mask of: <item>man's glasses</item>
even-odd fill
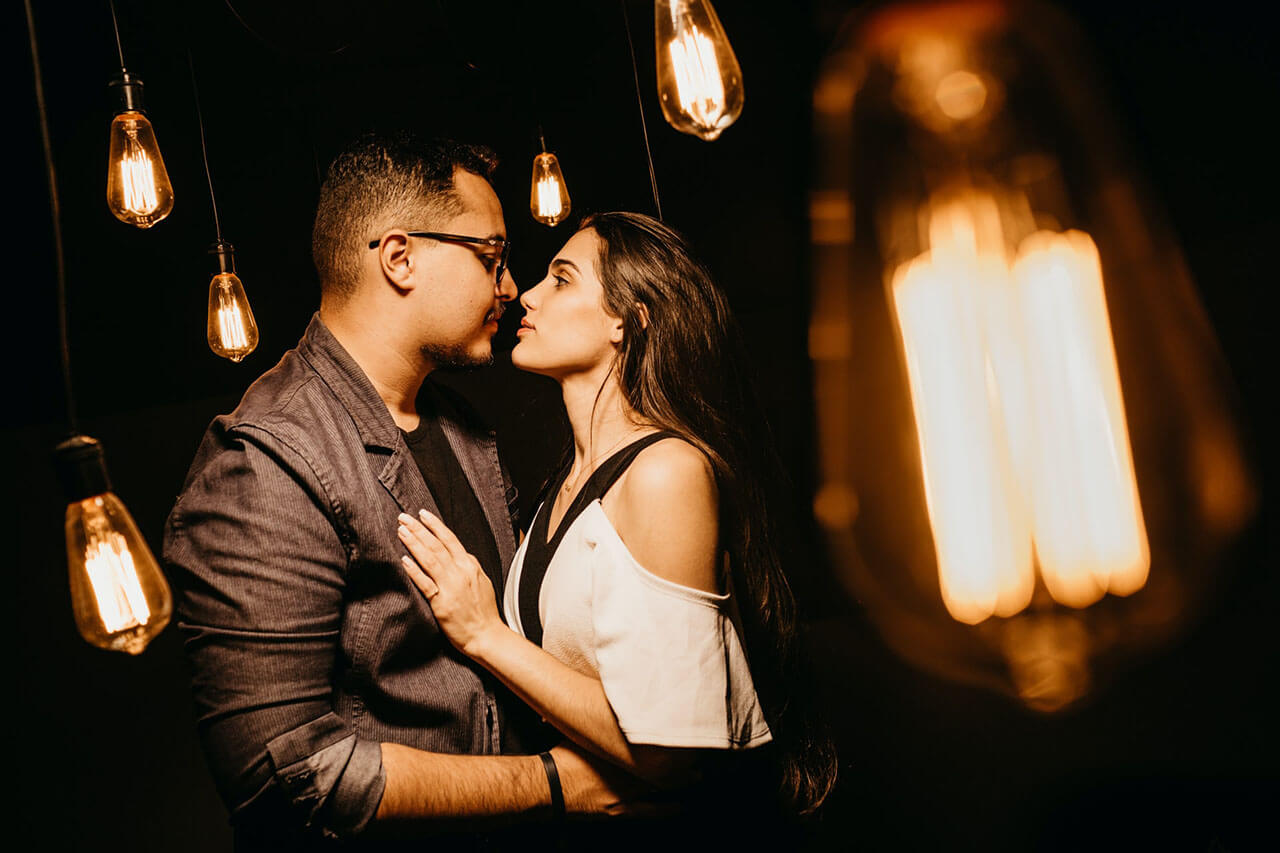
[[[437,232],[412,231],[407,232],[408,236],[434,239],[445,242],[457,242],[484,245],[492,247],[500,247],[501,252],[496,267],[496,282],[500,285],[505,272],[512,242],[502,237],[477,237]],[[381,242],[380,238],[369,243],[369,249],[377,249]]]

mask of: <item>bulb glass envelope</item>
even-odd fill
[[[555,226],[567,218],[571,210],[571,202],[563,174],[556,155],[543,151],[536,156],[533,165],[530,196],[530,210],[534,219],[548,226]]]
[[[123,503],[112,493],[100,442],[87,436],[74,436],[57,447],[57,468],[68,502],[65,517],[65,534],[73,615],[80,634],[90,645],[137,655],[167,626],[172,611],[172,595],[151,551]]]
[[[120,221],[145,229],[164,219],[172,211],[174,199],[172,186],[150,122],[141,111],[125,110],[114,117],[110,129],[107,198],[109,209]]]
[[[207,338],[211,350],[217,355],[238,363],[255,349],[259,340],[259,331],[245,291],[239,277],[233,272],[222,272],[215,275],[210,282],[208,309]]]
[[[741,68],[710,0],[655,0],[655,44],[658,94],[666,120],[677,130],[711,142],[739,117],[743,108],[744,96]]]
[[[821,72],[814,96],[818,156],[811,206],[814,290],[810,343],[815,375],[821,467],[815,507],[841,578],[902,655],[938,674],[1006,689],[1042,710],[1060,707],[1084,696],[1095,673],[1172,635],[1212,584],[1217,556],[1250,516],[1254,490],[1229,399],[1229,380],[1179,250],[1117,151],[1118,144],[1069,23],[1038,3],[953,2],[882,7],[861,18]]]

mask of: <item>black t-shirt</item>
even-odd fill
[[[494,586],[496,599],[501,602],[503,570],[494,536],[481,506],[441,427],[426,395],[422,395],[418,401],[420,424],[411,432],[401,431],[438,509],[442,520],[453,532],[469,553],[475,557]]]
[[[424,393],[416,400],[421,423],[411,432],[402,433],[444,522],[454,533],[469,553],[476,557],[494,586],[496,600],[501,614],[504,570],[493,533],[481,506],[440,425],[428,394]],[[486,671],[480,668],[480,676],[497,695],[502,721],[502,753],[521,754],[540,751],[559,741],[559,735],[520,700]]]

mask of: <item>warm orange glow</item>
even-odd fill
[[[712,141],[740,115],[744,101],[740,67],[712,5],[708,0],[658,0],[655,4],[655,42],[659,97],[667,120],[675,129]]]
[[[890,286],[907,367],[927,502],[944,604],[955,619],[974,624],[992,615],[1011,616],[1028,605],[1034,584],[1033,551],[1048,590],[1056,600],[1074,607],[1086,606],[1107,592],[1127,596],[1145,584],[1149,560],[1096,248],[1087,234],[1038,232],[1023,240],[1012,268],[1007,261],[996,203],[987,195],[969,194],[928,208],[929,251],[899,267]]]
[[[549,218],[558,218],[563,210],[560,200],[560,191],[559,182],[552,178],[542,178],[537,183],[538,207],[540,215]]]
[[[133,214],[146,215],[155,211],[159,205],[155,183],[154,169],[150,159],[145,152],[135,144],[131,144],[120,161],[121,181],[124,191],[124,208]]]
[[[210,287],[207,339],[210,347],[216,354],[237,363],[254,350],[258,343],[259,335],[255,320],[242,284],[234,273],[220,273],[212,279]]]
[[[149,120],[141,112],[127,111],[116,116],[111,124],[107,196],[109,208],[119,220],[143,228],[148,228],[166,217],[173,208],[173,191]]]
[[[676,82],[679,105],[700,125],[714,127],[724,106],[724,84],[716,61],[715,50],[710,40],[695,26],[691,26],[668,45]]]
[[[66,540],[73,610],[77,626],[82,636],[94,646],[137,654],[166,626],[171,613],[171,594],[154,558],[127,511],[114,494],[109,492],[69,504],[66,513]]]
[[[568,217],[571,207],[571,202],[563,174],[557,158],[554,154],[544,151],[536,156],[534,160],[531,187],[530,206],[531,214],[535,220],[547,225],[553,226],[563,221]]]
[[[960,70],[948,74],[939,82],[935,91],[935,98],[940,109],[948,117],[957,120],[966,120],[980,113],[987,100],[987,89],[979,76],[969,71]]]
[[[99,618],[108,634],[146,624],[150,616],[150,609],[140,586],[132,555],[123,537],[107,528],[104,521],[100,524],[88,526],[90,539],[84,555],[85,565],[95,597]],[[101,519],[101,513],[97,510],[96,515]]]
[[[1062,233],[1038,232],[1022,241],[1013,272],[1023,304],[1029,387],[1036,427],[1032,478],[1036,549],[1045,582],[1055,599],[1075,607],[1087,606],[1107,592],[1126,596],[1145,585],[1149,566],[1148,544],[1137,489],[1097,250],[1091,238],[1080,231]]]
[[[996,394],[984,328],[983,275],[1000,275],[998,266],[965,262],[943,255],[924,255],[902,267],[894,277],[892,291],[907,364],[929,516],[934,538],[942,596],[949,613],[962,622],[977,623],[992,615],[1010,616],[1028,604],[1034,584],[1029,518],[1022,499]]]

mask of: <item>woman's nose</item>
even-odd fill
[[[531,310],[535,307],[534,292],[538,289],[537,284],[519,296],[519,304],[527,311]]]

